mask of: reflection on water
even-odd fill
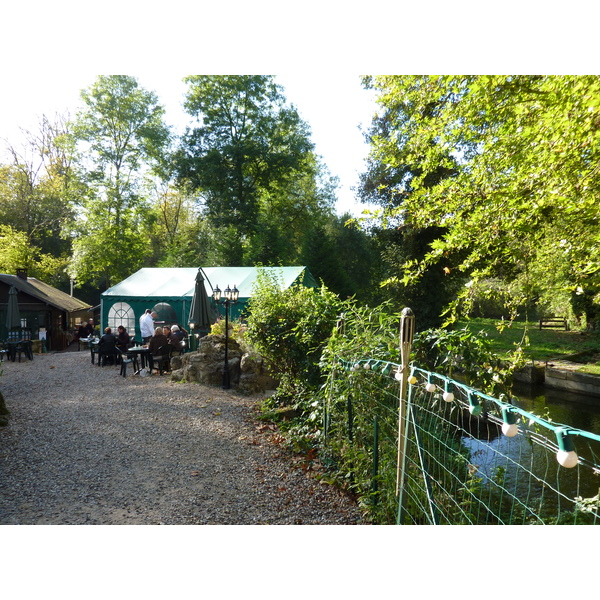
[[[573,469],[566,469],[558,465],[553,451],[522,433],[514,438],[507,438],[498,431],[494,433],[489,427],[485,430],[462,438],[463,445],[469,449],[472,463],[477,467],[478,474],[486,484],[492,487],[501,482],[498,487],[520,499],[535,513],[556,514],[573,508],[570,500],[579,496],[589,498],[598,494],[600,479],[591,466],[599,464],[598,443],[580,437],[574,442],[580,457],[589,459],[586,465],[582,463]],[[592,397],[559,390],[520,384],[514,388],[515,404],[526,411],[557,424],[562,424],[600,435],[600,407]],[[552,431],[542,428],[538,432],[556,444],[556,439]],[[535,427],[521,422],[519,427],[534,433]]]
[[[513,388],[515,405],[542,418],[549,416],[553,422],[559,423],[600,435],[600,398],[542,386],[531,386],[526,384],[518,383]]]

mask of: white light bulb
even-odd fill
[[[353,367],[353,370],[356,371],[360,368],[360,366],[357,362]]]
[[[426,391],[430,393],[434,393],[436,389],[436,385],[435,384],[430,382],[431,383],[427,383],[426,388],[425,386]]]
[[[510,424],[508,423],[503,423],[502,428],[502,433],[507,437],[513,437],[517,435],[518,433],[518,428],[516,424],[514,423]]]
[[[408,381],[411,385],[415,385],[417,383],[417,379],[414,375],[409,377]]]
[[[579,460],[577,454],[573,451],[569,451],[559,450],[556,455],[557,460],[560,465],[566,468],[573,468],[578,464]]]
[[[454,394],[451,392],[444,392],[443,396],[443,400],[446,402],[452,402],[454,399]]]
[[[396,372],[395,377],[396,380],[400,381],[402,378],[402,373],[400,372]]]
[[[369,363],[365,363],[364,365],[364,369],[367,370],[371,369],[371,365]]]

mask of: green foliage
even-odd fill
[[[440,329],[427,330],[416,334],[413,345],[413,360],[420,368],[464,380],[466,384],[492,395],[504,394],[510,398],[512,383],[512,376],[515,369],[524,363],[522,350],[518,348],[503,361],[493,352],[491,345],[484,332],[474,333],[468,328],[454,330]]]
[[[319,221],[332,213],[337,183],[314,153],[308,127],[293,106],[287,106],[282,90],[271,76],[189,76],[184,79],[189,86],[184,105],[189,114],[198,118],[200,124],[186,133],[174,158],[173,167],[179,183],[199,195],[201,202],[201,217],[206,220],[206,232],[202,244],[212,264],[233,265],[276,264],[298,264],[306,229],[315,221]]]
[[[260,270],[249,305],[248,330],[248,338],[258,352],[273,364],[280,374],[284,375],[294,382],[302,382],[309,387],[318,385],[321,378],[319,364],[322,351],[328,340],[340,309],[340,300],[324,287],[319,290],[297,285],[284,289],[278,276]]]
[[[14,230],[10,226],[0,225],[0,272],[12,274],[16,273],[18,268],[27,268],[28,275],[44,281],[55,281],[56,274],[63,272],[66,261],[40,252],[39,248],[32,246],[24,232]]]
[[[74,255],[70,270],[72,277],[83,282],[92,280],[107,287],[126,277],[144,264],[144,257],[150,254],[146,226],[147,207],[140,193],[144,172],[151,168],[158,173],[164,173],[164,160],[170,133],[162,119],[165,110],[158,104],[156,94],[140,88],[135,77],[116,75],[99,77],[89,89],[81,92],[85,107],[78,115],[73,128],[74,135],[86,157],[80,160],[86,165],[89,185],[92,191],[82,202],[86,212],[86,220],[74,228],[78,234],[74,242]]]
[[[449,267],[467,275],[469,281],[489,277],[521,282],[521,292],[531,301],[539,296],[544,307],[565,310],[568,290],[593,290],[592,298],[596,298],[600,266],[598,191],[600,187],[598,128],[600,121],[600,76],[385,76],[366,78],[364,84],[379,91],[379,101],[386,118],[386,126],[371,137],[371,160],[381,169],[398,169],[411,164],[413,176],[382,183],[399,203],[389,212],[413,228],[441,227],[445,229],[422,260],[405,264],[407,275],[414,277],[442,257],[455,257]],[[441,167],[451,172],[451,176],[434,180]],[[459,296],[469,296],[466,287]],[[451,306],[458,310],[460,302]]]

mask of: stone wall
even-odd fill
[[[177,381],[198,382],[211,385],[222,385],[225,362],[225,335],[213,334],[199,339],[199,350],[171,358],[171,379]],[[272,375],[265,360],[259,354],[248,352],[243,352],[237,341],[230,337],[228,341],[228,366],[231,386],[246,394],[261,393],[277,387],[278,382]]]

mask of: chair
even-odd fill
[[[170,370],[170,362],[172,351],[172,346],[168,344],[158,347],[157,354],[150,356],[151,362],[150,368],[152,372],[153,369],[158,369],[161,376],[163,374],[163,370],[166,372]]]
[[[113,360],[115,365],[119,364],[120,351],[115,345],[111,343],[106,342],[99,346],[98,357],[98,365],[104,367],[106,363],[109,358]]]
[[[98,364],[100,364],[99,349],[99,343],[91,341],[89,345],[90,349],[91,357],[91,363],[94,364],[95,360],[95,355],[98,355]]]
[[[22,339],[19,343],[15,348],[15,352],[19,353],[19,362],[20,362],[22,352],[29,360],[33,360],[33,350],[32,343],[30,339]]]
[[[127,366],[132,363],[134,370],[134,374],[140,370],[137,355],[124,352],[118,349],[120,353],[120,365],[121,363],[120,375],[127,378]]]
[[[10,358],[10,350],[3,345],[1,346],[0,347],[0,361],[1,363],[4,359],[5,356],[7,359]]]

